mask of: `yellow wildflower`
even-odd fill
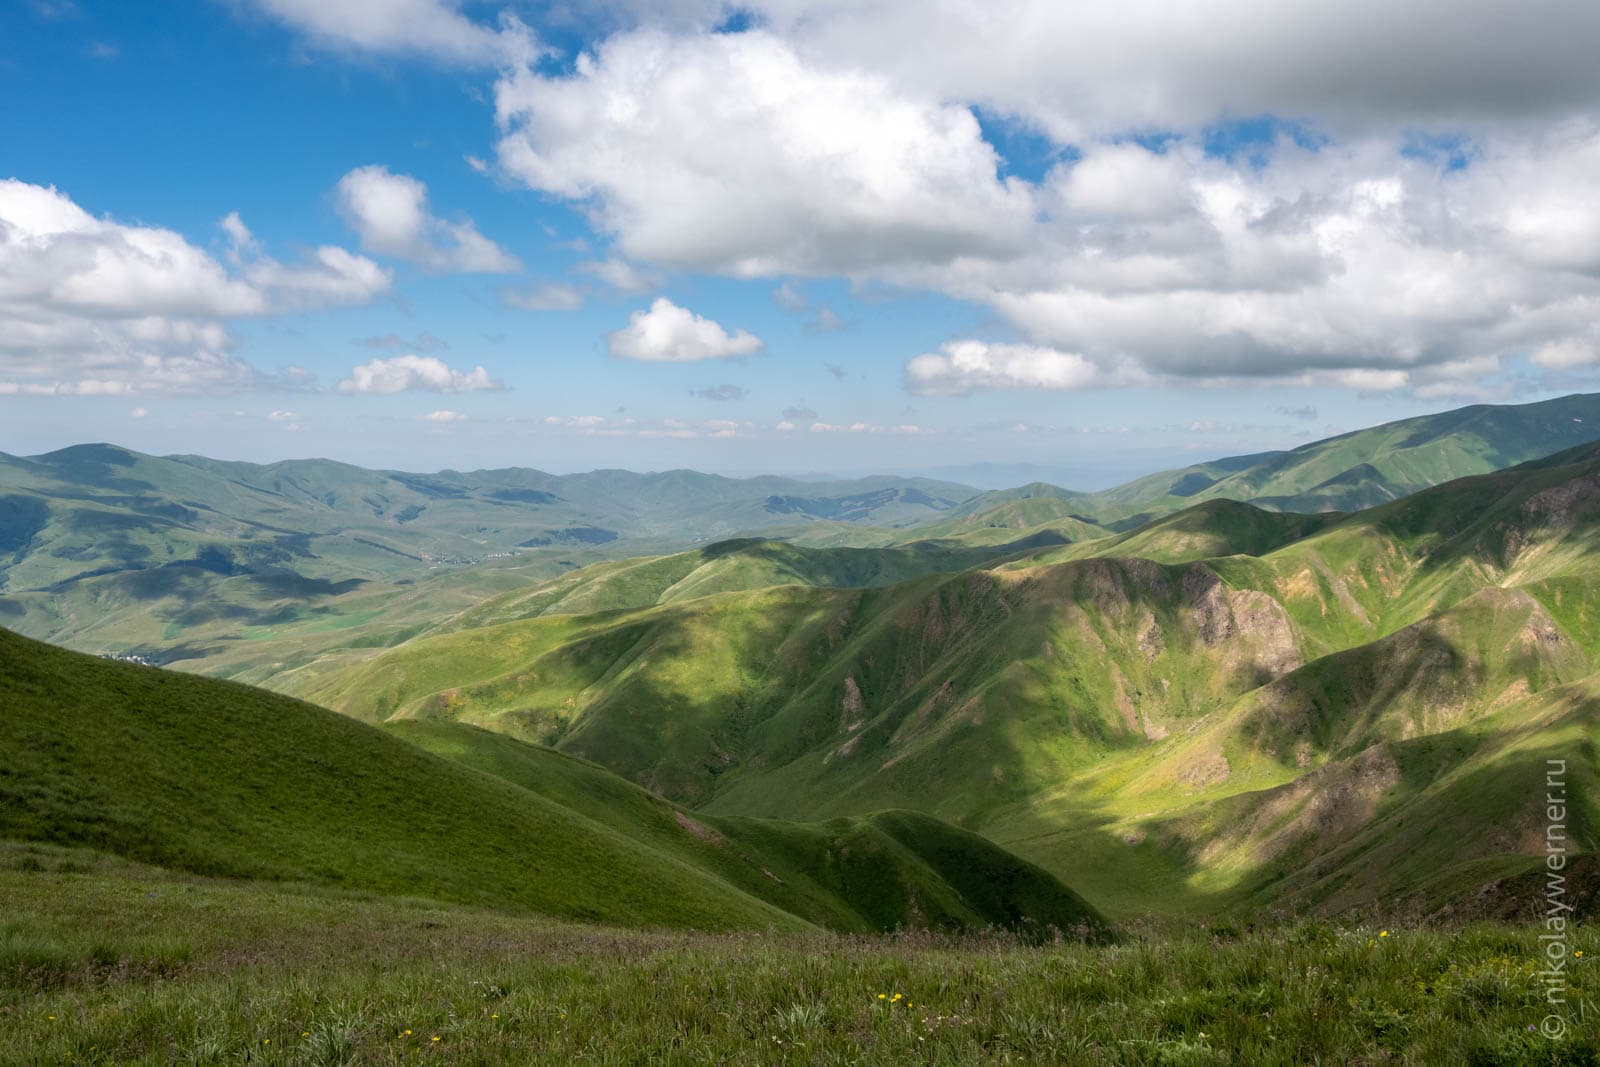
[[[1389,931],[1384,930],[1379,933],[1379,938],[1385,938],[1389,936]]]
[[[439,1042],[441,1039],[439,1035],[434,1035],[430,1038],[432,1042]]]

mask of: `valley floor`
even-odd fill
[[[1281,1063],[1594,1063],[1600,1056],[1598,938],[1581,926],[1566,946],[1564,1036],[1551,1040],[1541,972],[1547,969],[1539,928],[1480,925],[1450,930],[1394,930],[1313,923],[1282,928],[1134,931],[1115,944],[1027,947],[1005,939],[665,933],[588,926],[289,884],[198,879],[78,850],[0,843],[0,1062],[9,1063],[894,1063],[1276,1064]]]

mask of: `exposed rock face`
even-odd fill
[[[1154,661],[1165,649],[1166,645],[1163,633],[1153,614],[1147,611],[1143,616],[1140,623],[1139,649],[1147,661]]]
[[[1276,678],[1302,665],[1303,660],[1292,623],[1282,605],[1264,593],[1254,590],[1235,590],[1229,592],[1229,607],[1236,631],[1248,636],[1255,647],[1254,666],[1263,676]]]
[[[1294,627],[1282,605],[1265,593],[1255,590],[1236,590],[1228,588],[1215,573],[1201,565],[1186,569],[1182,582],[1183,595],[1200,641],[1211,649],[1234,645],[1224,657],[1225,666],[1245,667],[1263,681],[1281,676],[1303,663]]]
[[[1548,525],[1558,527],[1570,526],[1579,518],[1600,511],[1600,473],[1591,473],[1531,495],[1522,505],[1522,512]]]
[[[841,728],[847,732],[861,727],[864,702],[858,683],[853,676],[846,676],[844,683],[844,695],[841,702]]]
[[[1400,782],[1400,771],[1386,746],[1378,744],[1345,761],[1326,766],[1263,795],[1231,830],[1212,839],[1202,854],[1202,859],[1213,860],[1238,849],[1246,849],[1255,861],[1265,863],[1284,855],[1310,838],[1317,838],[1324,848],[1362,828],[1376,815],[1385,793]]]

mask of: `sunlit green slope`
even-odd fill
[[[982,839],[913,813],[880,813],[814,825],[699,819],[594,766],[461,726],[382,731],[307,704],[242,686],[81,656],[0,631],[0,837],[88,847],[178,869],[246,878],[324,882],[368,890],[618,924],[706,927],[885,929],[908,924],[952,928],[1025,925],[1032,929],[1100,926],[1096,915],[1055,879]]]

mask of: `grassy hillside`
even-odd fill
[[[689,552],[597,564],[486,601],[438,625],[439,630],[459,630],[537,616],[585,614],[680,602],[720,593],[793,585],[823,588],[863,588],[890,585],[930,574],[962,571],[977,566],[1028,557],[1066,543],[1060,534],[1051,531],[990,545],[967,545],[925,540],[899,547],[851,548],[820,548],[762,539],[744,539],[721,542]]]
[[[1301,512],[1352,511],[1377,505],[1456,478],[1487,473],[1600,439],[1600,394],[1579,394],[1524,405],[1475,405],[1435,415],[1405,419],[1311,443],[1287,451],[1228,458],[1152,475],[1080,499],[1079,513],[1103,522],[1128,522],[1131,517],[1160,515],[1211,498],[1227,498],[1277,510]],[[983,496],[967,503],[966,508],[982,508]]]
[[[1391,1062],[1490,1064],[1587,1063],[1600,1049],[1577,1006],[1600,996],[1594,932],[1579,926],[1566,946],[1567,1031],[1541,1034],[1546,948],[1534,926],[1481,925],[1451,930],[1298,922],[1248,932],[1226,925],[1107,944],[1019,945],[1004,938],[846,937],[816,933],[686,933],[579,926],[497,912],[302,886],[202,879],[76,850],[0,844],[0,1019],[0,1062],[166,1064],[177,1062],[568,1064],[573,1062],[1239,1064]]]
[[[1372,825],[1392,848],[1410,840],[1470,842],[1474,853],[1457,861],[1418,845],[1435,885],[1415,906],[1438,909],[1537,863],[1529,837],[1503,832],[1533,811],[1512,810],[1524,793],[1474,788],[1476,780],[1515,781],[1537,752],[1573,745],[1575,810],[1587,802],[1593,745],[1582,728],[1600,647],[1600,446],[1588,446],[1508,471],[1457,481],[1353,516],[1290,516],[1214,500],[1130,534],[977,569],[858,591],[773,587],[611,612],[518,620],[415,640],[310,688],[315,698],[359,718],[468,721],[571,751],[709,812],[812,818],[907,806],[975,828],[1072,879],[1095,903],[1117,912],[1263,906],[1291,900],[1338,909],[1378,900],[1401,883],[1364,870],[1355,843]]]
[[[914,814],[878,814],[812,826],[744,822],[732,828],[706,824],[593,766],[477,731],[414,730],[424,747],[306,704],[245,687],[86,657],[0,632],[0,837],[91,847],[182,870],[255,879],[311,881],[573,918],[636,925],[802,928],[812,922],[843,930],[887,929],[907,924],[956,929],[992,925],[1099,926],[1093,912],[1051,877],[980,839]]]
[[[1019,531],[1052,529],[1073,542],[1106,536],[1111,531],[1085,517],[1084,513],[1092,507],[1093,496],[1042,483],[1033,483],[1013,489],[986,492],[953,508],[948,516],[922,523],[905,536],[926,539],[953,539],[970,544],[981,544],[1017,536]]]

